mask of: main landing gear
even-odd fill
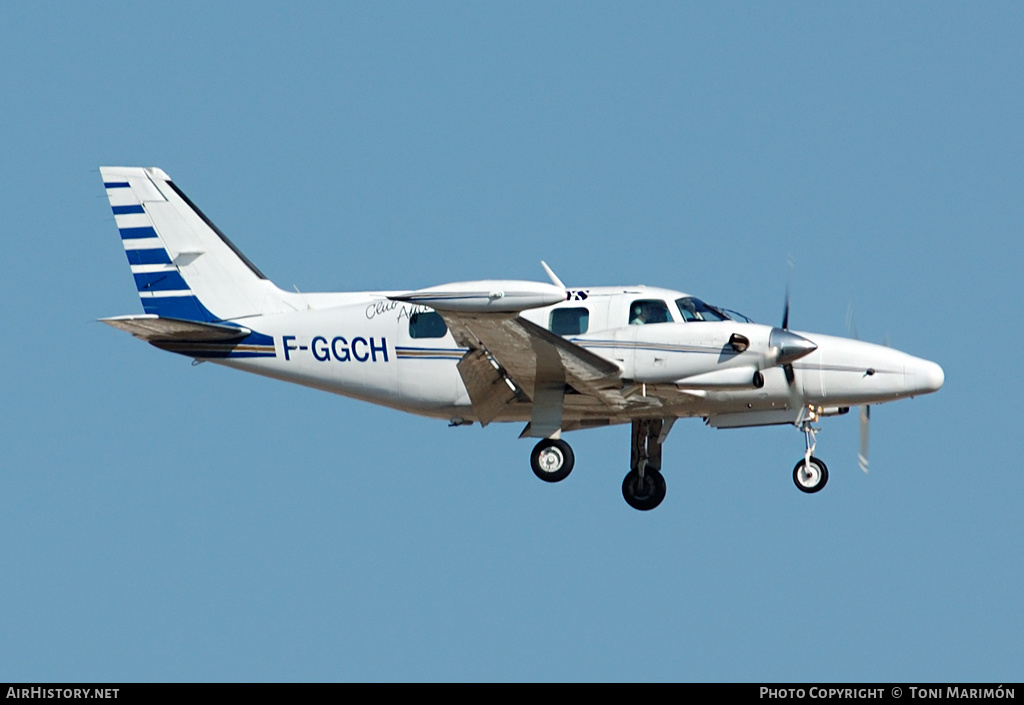
[[[661,473],[662,445],[673,422],[659,419],[644,419],[632,421],[631,469],[622,482],[623,497],[631,507],[643,511],[655,509],[666,497],[666,483]],[[569,444],[560,439],[545,439],[538,442],[531,454],[531,466],[535,475],[546,482],[559,482],[569,475],[574,465],[574,454]]]
[[[632,421],[631,469],[622,482],[622,491],[625,501],[633,508],[642,511],[654,509],[664,500],[666,493],[666,483],[660,472],[662,455],[662,445],[669,430],[661,419],[640,419]]]
[[[824,488],[828,481],[828,470],[825,463],[812,455],[816,446],[816,434],[819,429],[812,427],[812,423],[819,417],[813,408],[808,408],[804,418],[800,422],[799,427],[805,436],[805,455],[795,466],[793,472],[793,480],[798,489],[806,493],[815,493]]]
[[[531,454],[531,466],[535,475],[546,482],[559,482],[569,475],[574,466],[574,454],[568,443],[560,439],[544,439],[537,444]]]

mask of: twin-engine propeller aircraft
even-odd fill
[[[808,494],[821,490],[829,479],[826,464],[814,456],[818,418],[846,413],[851,406],[861,406],[861,464],[866,470],[868,405],[935,392],[945,379],[939,365],[889,348],[855,340],[788,330],[788,293],[781,327],[761,324],[678,291],[640,286],[567,288],[543,262],[551,283],[499,280],[454,283],[417,290],[344,293],[299,293],[280,290],[157,168],[102,167],[100,173],[146,314],[100,319],[160,349],[450,422],[454,425],[525,422],[521,437],[540,438],[530,457],[534,474],[548,482],[562,481],[574,467],[574,456],[563,432],[613,424],[631,424],[631,465],[621,487],[627,504],[639,510],[651,510],[663,501],[662,446],[678,418],[700,417],[717,429],[792,423],[805,435],[805,451],[792,473],[797,487]]]

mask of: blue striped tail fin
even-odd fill
[[[119,167],[100,167],[104,185],[145,313],[167,318],[204,322],[214,322],[295,310],[295,306],[287,304],[289,294],[278,289],[238,249],[171,181],[159,168]]]
[[[215,317],[203,307],[181,275],[155,228],[140,199],[139,189],[133,190],[126,176],[104,176],[104,185],[145,313],[178,319],[211,322]]]

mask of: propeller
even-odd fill
[[[795,373],[792,363],[817,349],[817,345],[805,338],[789,331],[790,295],[790,287],[787,281],[783,318],[781,328],[777,327],[772,329],[769,339],[769,345],[777,351],[776,364],[781,365],[784,371],[787,382],[791,388],[795,386]]]
[[[870,423],[870,405],[861,405],[859,408],[859,423],[860,445],[858,456],[858,462],[860,469],[867,474],[869,470],[869,460],[868,456]],[[850,335],[855,341],[859,339],[853,316],[852,305],[851,303],[848,308],[846,324]],[[888,339],[886,343],[888,346]]]
[[[861,405],[859,409],[860,443],[860,449],[858,455],[858,463],[863,472],[867,473],[869,469],[868,452],[870,413],[870,405]]]
[[[782,331],[788,331],[789,324],[790,302],[790,282],[787,276],[784,306],[784,311],[782,323]],[[789,364],[783,364],[783,368],[788,384],[792,387],[795,382],[795,374],[793,366],[790,362]]]
[[[790,306],[790,284],[788,278],[785,292],[784,313],[782,323],[782,330],[788,330]]]

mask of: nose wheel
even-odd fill
[[[801,459],[793,469],[793,479],[797,488],[806,493],[815,493],[824,488],[828,481],[828,469],[824,462],[812,456],[809,460]]]

